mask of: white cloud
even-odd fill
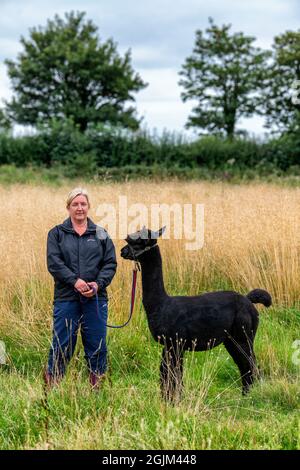
[[[149,83],[148,87],[143,90],[136,95],[136,98],[140,101],[157,101],[159,100],[163,102],[168,101],[175,101],[179,100],[181,91],[178,84],[179,77],[177,71],[171,68],[167,68],[163,69],[159,68],[157,69],[154,68],[150,69],[143,69],[139,70],[139,72],[145,81]]]
[[[19,42],[11,38],[7,38],[3,37],[1,38],[0,39],[0,46],[1,56],[4,58],[13,58],[17,56],[17,55],[21,50],[21,46]]]
[[[160,100],[158,101],[153,100],[149,101],[143,101],[139,102],[138,106],[140,114],[144,116],[143,124],[146,124],[148,129],[155,129],[162,133],[163,130],[174,131],[186,134],[190,136],[194,134],[194,131],[187,131],[184,127],[186,123],[192,107],[191,104],[183,103],[176,101],[168,101],[164,102]]]

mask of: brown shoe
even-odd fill
[[[100,375],[93,372],[90,372],[89,377],[89,381],[91,385],[92,389],[96,391],[100,389],[101,385],[101,384],[105,378],[105,374],[100,374]]]
[[[43,374],[43,378],[45,387],[47,390],[51,390],[54,387],[58,385],[61,379],[60,377],[55,377],[46,370],[45,370]]]

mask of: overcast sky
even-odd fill
[[[62,16],[68,11],[85,11],[87,15],[99,28],[99,34],[102,41],[112,37],[118,44],[118,51],[122,53],[131,48],[133,67],[149,85],[146,89],[136,95],[138,115],[144,117],[143,123],[150,130],[155,128],[160,132],[164,129],[171,131],[184,131],[184,126],[192,107],[192,103],[182,103],[180,96],[181,90],[178,84],[178,72],[187,57],[193,50],[196,29],[206,29],[210,15],[218,25],[231,23],[233,32],[240,31],[257,38],[256,45],[265,48],[270,48],[274,36],[288,30],[297,30],[300,26],[300,0],[117,0],[53,0],[49,1],[35,0],[0,0],[0,100],[7,99],[12,95],[4,61],[7,57],[14,60],[21,49],[20,36],[28,37],[29,28],[40,25],[46,25],[47,19],[52,17],[57,13]],[[241,123],[241,127],[246,128],[250,133],[263,134],[262,119],[253,118]]]

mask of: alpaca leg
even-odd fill
[[[183,386],[183,352],[178,350],[180,348],[173,348],[173,346],[169,347],[165,346],[162,353],[162,359],[161,361],[160,372],[161,392],[164,399],[170,401],[177,401],[180,399]]]
[[[248,392],[250,387],[253,383],[257,368],[256,367],[256,361],[254,352],[253,347],[253,343],[249,341],[243,343],[241,342],[237,342],[233,339],[227,339],[224,343],[227,350],[237,365],[239,369],[241,375],[242,383],[242,392],[244,396]]]

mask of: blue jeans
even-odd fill
[[[64,376],[66,367],[73,355],[75,349],[79,327],[81,328],[81,335],[85,353],[85,358],[87,362],[89,370],[97,374],[102,374],[106,371],[107,365],[106,327],[108,314],[107,301],[103,300],[98,300],[99,309],[97,312],[97,305],[95,297],[91,298],[80,298],[80,301],[55,301],[53,313],[53,339],[51,348],[49,353],[48,368],[48,373],[54,376]]]

